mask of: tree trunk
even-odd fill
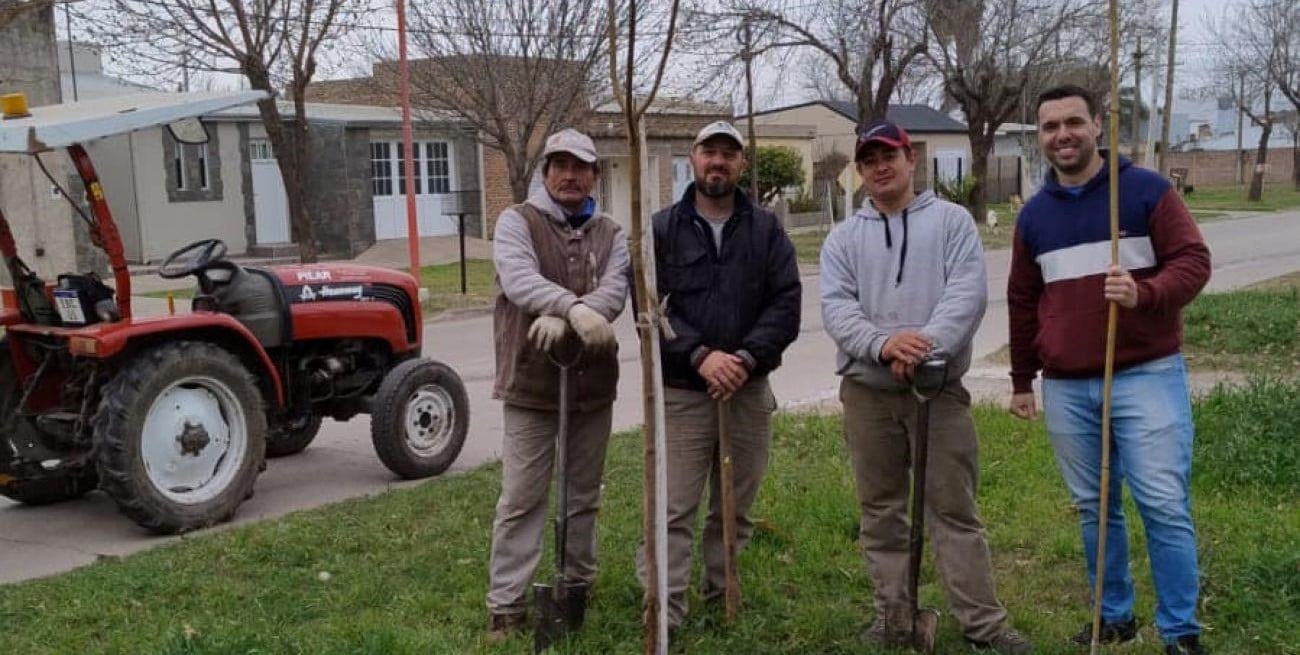
[[[1300,191],[1300,125],[1292,132],[1293,140],[1293,186],[1296,191]]]
[[[970,175],[972,181],[971,194],[971,211],[977,224],[983,224],[987,222],[988,191],[987,176],[989,156],[993,143],[993,139],[987,135],[982,127],[986,121],[978,120],[970,122],[969,134],[972,156]]]
[[[299,246],[300,259],[301,263],[314,263],[317,259],[314,238],[305,207],[305,191],[299,161],[306,161],[306,121],[295,120],[292,128],[286,128],[274,97],[258,101],[259,113],[277,162],[284,184],[290,220]],[[266,70],[245,68],[244,73],[253,89],[276,93]]]
[[[282,162],[280,167],[286,182],[286,193],[291,223],[295,229],[301,263],[315,263],[319,259],[313,226],[306,205],[306,183],[304,167],[309,160],[309,137],[305,106],[305,89],[294,88],[294,101],[296,117],[292,124],[292,137],[290,145],[293,154],[290,170],[286,171]]]
[[[1248,202],[1261,202],[1265,169],[1265,165],[1267,158],[1267,148],[1272,129],[1272,121],[1265,120],[1257,149],[1255,165],[1248,194]]]

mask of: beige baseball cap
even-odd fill
[[[543,158],[547,158],[556,153],[565,152],[587,163],[595,163],[598,158],[594,142],[586,135],[574,129],[566,129],[552,135],[547,139],[543,153]]]
[[[693,145],[698,145],[711,138],[717,136],[724,136],[731,139],[737,143],[742,149],[746,147],[745,140],[739,131],[731,123],[724,121],[717,121],[706,126],[698,133]]]

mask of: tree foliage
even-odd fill
[[[759,146],[756,150],[756,160],[747,168],[740,184],[741,188],[748,189],[751,183],[751,175],[757,175],[759,202],[765,204],[770,202],[784,189],[788,187],[803,186],[805,182],[802,158],[798,152],[792,148],[784,146]]]

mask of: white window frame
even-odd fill
[[[456,175],[454,148],[452,141],[436,139],[414,141],[413,161],[415,174],[416,197],[422,197],[446,195],[454,191]],[[387,141],[372,141],[370,145],[371,187],[373,197],[405,196],[405,179],[404,144],[399,140]]]

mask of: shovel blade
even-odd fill
[[[563,591],[564,587],[541,584],[533,584],[534,607],[536,620],[534,628],[534,653],[541,653],[564,639],[569,630],[569,623]]]
[[[916,613],[913,624],[912,645],[913,649],[921,653],[933,653],[935,649],[939,617],[937,610],[923,609]]]

